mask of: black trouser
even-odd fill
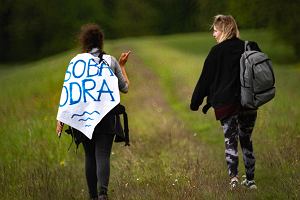
[[[242,150],[244,163],[246,171],[246,176],[248,180],[253,180],[254,178],[255,163],[255,159],[253,151],[253,147],[251,137],[252,133],[255,123],[257,115],[257,111],[243,111],[236,115],[227,118],[221,121],[222,126],[224,131],[225,141],[225,154],[226,160],[228,167],[228,172],[230,177],[238,176],[238,139],[240,142],[241,148]]]
[[[87,183],[89,191],[90,197],[93,198],[98,197],[97,182],[99,186],[99,194],[107,194],[110,172],[110,158],[112,146],[114,135],[112,134],[96,133],[91,140],[83,140],[83,145],[85,153],[85,168]]]

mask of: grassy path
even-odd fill
[[[115,193],[114,199],[128,199],[156,199],[163,196],[167,199],[189,199],[196,189],[197,190],[199,174],[194,173],[201,173],[201,169],[200,161],[203,156],[204,147],[197,141],[192,139],[192,135],[185,128],[183,123],[177,119],[164,99],[162,90],[159,84],[159,80],[143,63],[139,58],[133,55],[132,60],[135,69],[128,74],[136,74],[131,81],[131,85],[129,99],[124,98],[128,105],[128,112],[131,113],[130,120],[134,127],[131,127],[132,141],[132,146],[121,155],[116,164],[113,160],[112,166],[121,166],[126,163],[125,169],[120,168],[112,169],[115,171],[120,171],[124,174],[120,180],[118,172],[111,180],[119,179],[118,188],[113,194]],[[118,151],[122,151],[122,146]],[[111,186],[114,187],[114,182]]]

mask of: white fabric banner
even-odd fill
[[[108,54],[103,56],[104,61],[99,64],[99,58],[87,53],[82,53],[73,58],[70,62],[66,72],[57,115],[57,120],[58,120],[82,132],[90,139],[91,139],[95,127],[109,111],[113,109],[120,101],[120,97],[118,85],[118,80],[109,66],[111,63],[111,58]]]

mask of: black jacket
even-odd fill
[[[193,93],[190,106],[191,110],[197,111],[202,103],[204,98],[207,97],[207,104],[215,108],[219,108],[226,105],[235,104],[240,105],[240,59],[241,55],[244,51],[244,42],[236,37],[231,39],[226,40],[214,46],[210,51],[205,61],[202,72]],[[254,41],[249,43],[251,49],[260,51],[258,46]]]

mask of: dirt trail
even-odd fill
[[[189,144],[199,151],[201,151],[201,144],[199,140],[195,139],[192,133],[186,129],[184,123],[178,119],[166,101],[164,97],[164,93],[161,87],[158,77],[151,71],[149,67],[144,64],[141,59],[134,55],[132,55],[131,62],[133,63],[129,73],[130,73],[133,78],[133,81],[131,81],[130,92],[134,93],[134,97],[131,101],[129,105],[129,110],[132,111],[133,116],[135,112],[150,112],[151,116],[155,116],[155,119],[150,119],[144,116],[146,120],[145,123],[150,122],[148,123],[160,122],[151,126],[155,131],[153,137],[158,136],[157,140],[170,139],[175,143],[180,143],[185,140],[187,140]]]
[[[123,197],[134,194],[131,199],[147,199],[157,199],[157,194],[165,195],[165,199],[198,199],[199,195],[204,196],[199,189],[205,182],[207,191],[211,190],[210,181],[211,173],[214,173],[210,166],[218,164],[209,158],[212,153],[210,148],[206,145],[202,143],[187,129],[182,121],[178,119],[164,98],[163,91],[160,85],[158,77],[136,55],[132,55],[130,59],[130,64],[128,68],[128,73],[131,81],[130,90],[127,97],[124,97],[130,119],[132,146],[128,149],[121,153],[126,162],[119,161],[115,163],[122,169],[132,169],[128,175],[123,175],[123,178],[127,179],[131,177],[133,181],[139,180],[139,183],[128,183],[128,180],[121,179],[118,185],[120,188],[116,189],[116,194],[123,193]],[[141,192],[137,187],[142,187]],[[118,199],[118,194],[113,199]]]

